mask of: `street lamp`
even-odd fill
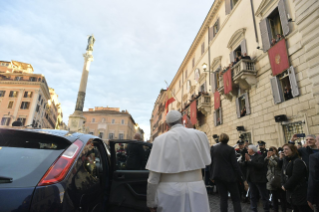
[[[202,66],[204,72],[207,72],[207,64],[205,62]],[[208,70],[208,72],[209,72],[209,71]]]

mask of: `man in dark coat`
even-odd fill
[[[267,155],[268,151],[265,146],[266,146],[266,142],[265,142],[261,140],[257,142],[259,146],[260,152],[262,155],[264,159]]]
[[[299,148],[298,151],[299,155],[306,164],[309,172],[309,156],[314,153],[319,152],[319,150],[316,145],[316,136],[314,135],[307,135],[306,138],[306,147]],[[298,139],[297,134],[294,134],[291,139],[293,142],[297,140]]]
[[[257,153],[257,147],[254,145],[249,145],[248,148],[248,154],[245,155],[245,162],[243,163],[246,167],[247,168],[246,179],[249,185],[250,193],[251,210],[257,212],[257,204],[259,193],[263,202],[263,208],[265,212],[269,212],[268,192],[266,188],[267,179],[266,178],[266,172],[264,158],[263,156]]]
[[[318,212],[319,208],[319,153],[315,153],[309,156],[309,169],[308,188],[307,199],[308,205],[314,210],[315,208],[315,212]],[[316,143],[317,148],[319,149],[319,136],[317,136]]]
[[[229,139],[228,135],[222,133],[219,138],[220,145],[212,146],[211,149],[211,155],[212,161],[210,167],[210,179],[216,183],[217,188],[220,195],[220,206],[222,212],[227,212],[227,208],[228,206],[227,202],[228,196],[228,192],[230,192],[235,212],[241,212],[240,197],[237,181],[242,177],[242,174],[239,165],[236,160],[235,152],[234,148],[227,145]]]

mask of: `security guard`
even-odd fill
[[[259,146],[260,153],[262,154],[264,158],[267,156],[268,151],[265,147],[266,143],[263,141],[261,140],[257,142]]]
[[[245,149],[244,146],[244,141],[242,140],[238,140],[237,142],[238,146],[239,147],[235,149],[237,153],[241,154],[244,149]]]

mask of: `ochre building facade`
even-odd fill
[[[23,126],[27,126],[37,128],[49,128],[53,129],[58,128],[63,125],[62,120],[63,115],[60,103],[58,101],[58,97],[54,90],[54,89],[48,87],[45,77],[41,74],[34,73],[34,70],[31,64],[15,61],[0,61],[0,117],[1,121],[0,125],[5,126],[11,126],[14,121],[19,120],[22,122]]]
[[[266,141],[268,145],[282,146],[294,133],[319,134],[319,0],[215,0],[190,48],[170,84],[169,88],[174,95],[176,101],[168,105],[169,110],[180,110],[183,114],[196,119],[193,126],[205,132],[209,138],[211,145],[215,143],[213,138],[214,134],[227,133],[230,137],[230,144],[235,144],[242,133],[248,141],[256,144],[259,140]],[[151,119],[151,130],[157,122]],[[196,110],[191,106],[194,101],[196,102]],[[159,110],[154,108],[153,113]],[[154,136],[155,131],[151,131]]]

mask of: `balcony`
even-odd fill
[[[199,98],[198,99],[197,109],[206,116],[209,114],[210,114],[211,110],[211,96],[207,94],[201,94]]]
[[[252,60],[242,59],[236,64],[232,67],[232,75],[234,84],[238,85],[241,89],[248,90],[249,88],[257,83],[257,79],[256,77],[257,73],[255,69],[254,63]]]

